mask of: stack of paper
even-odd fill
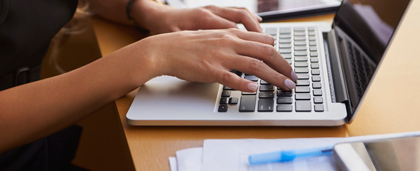
[[[338,143],[349,142],[373,140],[378,139],[393,138],[409,136],[420,136],[420,132],[410,132],[406,133],[402,133],[378,135],[340,138],[306,138],[284,139],[243,139],[223,140],[219,139],[209,140],[205,140],[202,148],[193,148],[181,150],[176,152],[176,157],[169,157],[171,171],[224,171],[263,171],[286,170],[297,170],[301,171],[310,170],[321,170],[325,171],[332,170],[336,170],[335,160],[332,155],[327,155],[312,157],[298,158],[290,162],[275,163],[252,166],[248,165],[248,156],[252,154],[256,154],[276,151],[301,149],[319,147],[333,145]]]

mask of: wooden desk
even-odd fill
[[[419,100],[420,94],[420,56],[418,52],[420,36],[418,32],[420,28],[417,18],[420,14],[420,5],[419,1],[412,3],[411,9],[392,44],[369,92],[353,124],[336,127],[137,127],[128,125],[125,116],[135,96],[137,89],[116,101],[119,114],[136,170],[169,170],[168,157],[174,156],[177,150],[194,147],[202,147],[204,139],[267,138],[265,139],[280,138],[319,137],[339,137],[389,133],[420,130],[420,104]],[[141,35],[131,28],[110,23],[101,19],[95,18],[94,23],[95,29],[101,51],[104,56],[109,54],[118,49],[141,38]],[[289,20],[286,21],[332,21],[333,14],[313,17]]]

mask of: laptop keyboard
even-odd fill
[[[218,109],[219,112],[227,112],[230,106],[239,105],[239,112],[294,112],[324,112],[324,107],[322,86],[320,73],[316,29],[316,27],[297,27],[295,28],[265,28],[265,33],[269,34],[275,38],[274,46],[278,51],[289,63],[294,69],[298,77],[295,89],[290,91],[284,91],[277,87],[253,75],[243,73],[236,71],[231,71],[241,77],[258,83],[259,87],[258,91],[253,93],[245,92],[239,92],[224,85]]]

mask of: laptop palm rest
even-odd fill
[[[184,81],[175,77],[167,76],[162,76],[153,79],[144,84],[139,90],[133,103],[137,105],[132,105],[127,115],[128,122],[132,121],[141,120],[145,121],[162,120],[162,118],[169,120],[188,120],[191,118],[196,118],[202,115],[203,119],[209,114],[214,113],[216,105],[215,104],[220,84],[216,83],[200,83]]]

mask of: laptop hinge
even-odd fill
[[[342,47],[339,47],[338,41],[336,37],[334,29],[327,33],[324,33],[324,41],[326,41],[325,51],[327,56],[328,62],[330,69],[329,69],[330,82],[332,79],[332,92],[335,96],[333,102],[340,103],[346,103],[347,107],[347,111],[349,108],[349,98],[347,90],[346,82],[343,70],[342,62],[340,56],[339,49]]]

